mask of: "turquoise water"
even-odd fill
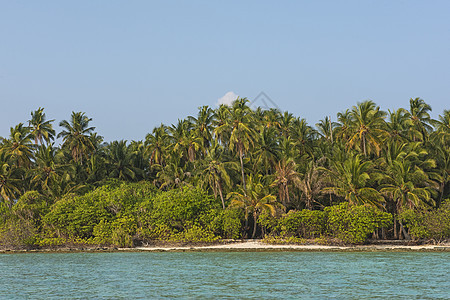
[[[4,254],[0,255],[0,299],[127,299],[178,298],[213,299],[235,298],[244,299],[387,299],[450,299],[450,253],[377,252],[373,253],[279,252],[229,252],[195,253],[58,253]]]

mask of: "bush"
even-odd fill
[[[212,219],[211,223],[210,228],[216,235],[221,237],[225,239],[237,239],[241,237],[242,220],[244,217],[242,210],[238,209],[229,209],[231,208],[225,210],[219,209],[212,210],[210,213],[211,214],[210,218]]]
[[[328,230],[330,234],[346,243],[353,243],[357,244],[365,242],[369,235],[379,228],[388,227],[392,224],[392,215],[388,213],[380,211],[374,207],[362,205],[350,205],[346,202],[335,206],[327,207],[324,210],[327,215],[328,225]]]
[[[37,230],[32,222],[20,220],[14,217],[9,218],[0,229],[0,245],[5,248],[12,248],[16,249],[29,248],[33,247],[36,243],[38,235],[37,236],[38,231]]]
[[[434,239],[438,241],[446,240],[450,238],[450,198],[443,203],[439,209],[429,210],[414,210],[410,209],[402,211],[399,216],[399,219],[404,222],[404,226],[408,229],[409,233],[413,239]]]
[[[161,193],[155,196],[151,204],[153,207],[147,207],[143,204],[138,210],[142,212],[139,218],[142,228],[140,235],[145,239],[153,239],[179,241],[203,241],[212,240],[211,234],[214,236],[212,225],[219,209],[215,200],[202,189],[198,187],[185,187],[183,190],[177,189]],[[222,226],[218,231],[224,230]]]
[[[47,204],[47,198],[36,191],[29,191],[20,197],[17,202],[12,209],[12,213],[20,219],[32,223],[38,229],[41,225],[41,220],[45,214],[49,212],[49,208]]]
[[[141,202],[152,203],[149,199],[153,197],[155,193],[151,184],[146,182],[138,183],[123,183],[119,186],[103,186],[93,191],[81,196],[69,195],[58,201],[51,207],[51,211],[45,215],[43,219],[48,231],[52,232],[59,237],[78,237],[83,239],[87,239],[97,237],[97,241],[101,243],[114,243],[113,234],[116,238],[117,243],[123,245],[124,238],[118,236],[127,235],[134,235],[138,227],[137,215],[140,213],[137,208]],[[128,245],[128,238],[126,244]]]
[[[323,235],[326,231],[326,214],[322,211],[313,211],[305,209],[301,211],[291,211],[284,215],[280,222],[281,231],[281,235],[286,236],[295,236],[305,238],[314,238]]]

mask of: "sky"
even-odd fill
[[[143,140],[152,129],[162,123],[169,125],[198,112],[198,107],[205,105],[216,108],[220,101],[225,103],[235,96],[246,97],[252,102],[261,93],[279,108],[305,118],[311,126],[327,115],[336,121],[336,113],[352,107],[361,101],[372,100],[386,110],[409,106],[409,98],[420,97],[432,106],[434,119],[450,106],[450,1],[379,0],[375,1],[147,1],[103,0],[47,1],[0,0],[0,136],[7,137],[11,126],[29,121],[31,112],[43,106],[48,119],[55,119],[54,126],[58,133],[61,129],[58,125],[61,120],[69,120],[72,111],[81,111],[93,119],[91,124],[106,141],[121,140]]]

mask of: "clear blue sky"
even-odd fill
[[[58,121],[69,118],[72,111],[83,111],[93,118],[92,126],[108,141],[121,139],[139,140],[162,122],[169,125],[177,120],[196,113],[200,105],[215,107],[218,100],[228,92],[252,99],[263,90],[280,108],[305,118],[312,125],[328,114],[336,120],[336,113],[367,99],[373,100],[385,110],[408,106],[410,97],[421,97],[433,107],[433,118],[450,107],[450,1],[239,1],[14,1],[0,0],[0,136],[8,136],[10,126],[29,120],[31,110],[44,107],[48,117],[56,120],[55,127],[59,131]]]

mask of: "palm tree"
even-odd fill
[[[441,141],[441,144],[447,146],[445,147],[450,147],[450,110],[444,110],[443,114],[439,116],[438,120],[434,120],[433,123],[435,125],[436,129],[436,135],[440,137]]]
[[[422,205],[424,201],[428,201],[430,198],[430,193],[428,188],[417,187],[418,185],[429,180],[429,179],[425,172],[420,168],[407,159],[401,160],[394,160],[388,168],[383,180],[385,183],[380,190],[381,193],[390,196],[394,201],[396,205],[396,212],[400,211],[405,206],[411,209]]]
[[[0,198],[7,204],[10,209],[20,193],[20,188],[21,182],[20,177],[18,173],[19,170],[9,163],[10,159],[11,159],[11,155],[4,151],[0,151]]]
[[[301,118],[296,118],[292,120],[290,136],[291,136],[300,155],[307,154],[312,154],[313,142],[316,135],[316,131],[312,127],[308,125],[305,119]]]
[[[335,133],[336,138],[342,141],[347,142],[351,135],[351,124],[352,120],[351,113],[348,109],[343,112],[341,112],[337,113],[337,116],[338,122],[336,126],[336,135]]]
[[[277,109],[271,108],[268,110],[264,110],[262,113],[262,122],[266,128],[273,128],[280,129],[281,127],[281,121],[282,117],[281,112]]]
[[[58,163],[59,158],[62,154],[57,148],[53,147],[53,143],[48,145],[40,145],[37,149],[35,157],[36,157],[36,167],[32,170],[33,176],[31,182],[42,191],[47,194],[51,194],[52,187],[59,182],[60,177],[63,172],[64,167]]]
[[[208,148],[212,140],[212,136],[214,116],[214,111],[207,106],[201,106],[199,110],[197,118],[190,116],[188,118],[194,125],[195,134],[202,139],[202,145],[205,150]]]
[[[120,141],[114,141],[107,146],[106,151],[106,160],[109,171],[108,176],[112,178],[117,178],[120,180],[126,180],[130,181],[135,179],[136,175],[136,171],[132,163],[132,154],[129,150],[129,148],[126,144],[126,141],[122,140]]]
[[[279,119],[279,121],[278,121],[282,136],[286,138],[286,137],[290,135],[292,128],[293,124],[295,120],[296,119],[292,113],[284,112]]]
[[[168,140],[169,136],[167,132],[167,127],[162,124],[158,127],[155,127],[151,134],[147,134],[145,144],[150,155],[150,166],[154,164],[163,165],[165,152],[168,145]]]
[[[301,174],[299,174],[296,170],[297,167],[294,161],[289,159],[283,159],[279,161],[275,168],[276,169],[275,174],[275,180],[272,185],[278,187],[278,195],[281,202],[285,207],[290,203],[290,197],[289,186],[293,185],[296,187],[300,187],[300,178]]]
[[[403,144],[408,140],[407,136],[411,123],[410,119],[408,117],[408,113],[405,109],[401,108],[391,112],[389,109],[389,119],[386,123],[386,130],[389,142],[394,142],[398,144]]]
[[[34,145],[32,144],[30,132],[28,127],[23,126],[23,123],[20,123],[14,127],[10,128],[10,139],[3,139],[3,144],[2,149],[8,153],[11,157],[10,158],[13,162],[17,164],[17,167],[30,167],[33,159],[34,159],[33,154]]]
[[[227,129],[227,124],[229,123],[230,113],[230,107],[222,103],[216,111],[215,110],[213,125],[215,128],[213,131],[215,137],[218,141],[219,142],[226,147],[228,147],[229,142],[230,138],[230,133]],[[217,129],[220,128],[219,130]]]
[[[333,143],[333,130],[339,125],[336,123],[331,121],[331,117],[326,116],[323,120],[318,121],[320,122],[316,124],[316,126],[321,137],[330,142]]]
[[[302,192],[302,197],[305,202],[306,209],[313,210],[313,204],[322,192],[325,185],[325,176],[323,176],[323,168],[317,166],[326,158],[324,157],[315,162],[312,158],[305,166],[305,170],[301,178],[299,183],[299,187]]]
[[[351,135],[347,143],[349,148],[357,147],[361,150],[365,157],[372,152],[379,156],[383,139],[385,135],[384,124],[385,112],[380,110],[380,107],[370,100],[357,104],[359,105],[353,107],[350,113],[351,121]]]
[[[255,176],[249,175],[247,182],[247,187],[244,189],[242,186],[240,192],[232,192],[228,194],[228,198],[231,199],[231,207],[238,207],[243,209],[247,220],[250,213],[253,217],[253,227],[252,238],[254,238],[256,234],[258,219],[262,211],[269,211],[275,217],[277,207],[280,207],[279,203],[276,201],[276,197],[268,193],[267,189],[261,182],[262,176],[260,175]]]
[[[241,166],[242,184],[245,190],[246,186],[245,182],[244,165],[244,156],[254,144],[255,137],[256,133],[252,125],[251,108],[246,104],[249,102],[246,98],[238,99],[233,103],[232,109],[230,111],[230,116],[223,125],[216,127],[215,131],[216,135],[221,136],[229,135],[229,149],[235,149],[239,156]]]
[[[53,140],[55,135],[55,131],[51,123],[55,120],[46,120],[46,116],[44,112],[43,113],[44,108],[39,108],[39,109],[31,113],[31,119],[27,122],[29,122],[29,126],[31,130],[31,135],[34,139],[36,144],[42,144],[44,140],[49,143]]]
[[[59,126],[63,127],[65,129],[57,135],[58,138],[63,137],[63,142],[62,147],[68,149],[71,153],[73,160],[78,163],[83,163],[83,158],[87,158],[89,154],[94,151],[95,147],[92,141],[88,135],[94,131],[95,127],[89,127],[89,122],[93,120],[87,117],[85,113],[79,112],[72,112],[71,118],[70,122],[64,120],[60,122]]]
[[[258,139],[256,143],[256,146],[253,152],[254,162],[254,169],[264,169],[266,175],[273,173],[273,168],[279,158],[281,150],[279,146],[278,137],[276,136],[277,130],[273,127],[263,127],[258,136]]]
[[[149,161],[148,157],[148,153],[145,144],[141,141],[131,141],[130,146],[129,144],[128,150],[131,154],[131,164],[136,175],[135,180],[139,181],[145,179],[149,169],[148,162]]]
[[[219,194],[222,204],[224,210],[225,208],[225,203],[223,195],[223,191],[225,187],[231,187],[232,184],[231,179],[229,174],[232,169],[239,169],[236,162],[224,162],[223,160],[224,154],[225,156],[224,149],[216,142],[214,142],[207,153],[207,155],[202,161],[198,171],[200,175],[201,179],[201,186],[208,185],[212,190],[216,199]]]
[[[202,144],[202,140],[200,137],[196,136],[193,130],[193,124],[188,120],[178,120],[178,122],[176,125],[172,124],[172,126],[168,128],[172,141],[170,146],[173,151],[179,153],[181,157],[191,162],[195,161],[197,151],[201,150]]]
[[[407,114],[410,119],[412,123],[411,130],[412,137],[413,141],[423,141],[427,140],[428,134],[432,129],[430,125],[433,121],[430,116],[429,112],[431,112],[431,106],[426,103],[423,99],[417,98],[411,99],[410,100],[410,109]]]
[[[159,182],[161,190],[166,190],[174,188],[178,188],[182,189],[186,184],[187,186],[190,176],[191,178],[191,173],[186,170],[182,163],[182,159],[177,152],[172,152],[169,156],[167,162],[163,168],[159,167],[160,171],[158,172],[156,176]]]
[[[373,167],[372,162],[368,161],[362,162],[359,155],[350,154],[349,157],[344,160],[330,160],[331,168],[326,170],[328,174],[328,179],[330,186],[323,189],[324,192],[330,192],[345,199],[352,205],[356,205],[369,204],[378,207],[385,201],[381,194],[373,188],[367,186],[371,175],[369,174]]]
[[[430,193],[428,187],[420,187],[417,185],[430,180],[424,171],[406,158],[393,160],[388,167],[385,174],[381,177],[383,182],[385,182],[381,187],[380,192],[392,199],[394,212],[394,237],[398,239],[398,235],[396,222],[398,214],[404,207],[412,209],[421,206],[430,199]],[[400,227],[407,238],[408,236],[400,221]]]

